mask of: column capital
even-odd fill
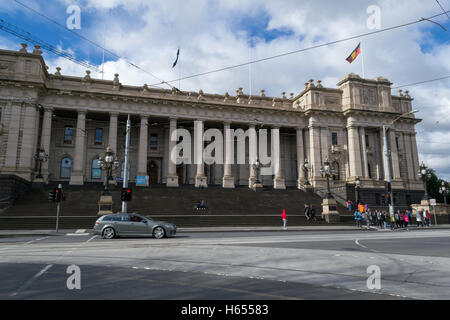
[[[227,127],[231,126],[231,122],[229,121],[224,121],[223,124],[225,126],[229,126]]]
[[[86,115],[88,112],[88,110],[86,110],[80,109],[82,110],[77,110],[77,114],[80,116],[81,115],[87,116]]]
[[[44,106],[43,108],[44,112],[48,112],[53,113],[55,109],[56,108],[52,107]]]
[[[118,117],[119,116],[119,112],[109,112],[110,117]]]

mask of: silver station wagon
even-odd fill
[[[149,218],[140,215],[136,213],[117,213],[101,216],[96,222],[93,228],[93,234],[100,235],[105,239],[110,239],[123,236],[152,236],[158,239],[165,237],[176,236],[176,226],[170,223],[161,221],[155,221]]]

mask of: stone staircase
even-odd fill
[[[295,189],[281,190],[274,190],[270,188],[256,192],[247,188],[227,189],[212,186],[201,190],[188,185],[178,188],[167,188],[163,186],[158,186],[147,188],[137,188],[132,186],[133,190],[133,199],[128,204],[128,212],[137,212],[143,215],[159,220],[169,221],[180,227],[210,227],[233,226],[276,226],[281,225],[281,216],[282,209],[286,209],[288,217],[288,225],[300,226],[309,224],[322,225],[326,224],[321,218],[321,198],[316,194]],[[51,185],[38,189],[29,190],[26,194],[16,200],[13,206],[3,211],[0,215],[0,229],[54,229],[56,222],[56,203],[48,203],[48,193],[55,186]],[[63,229],[91,228],[97,218],[98,202],[103,186],[91,184],[82,187],[62,185],[68,199],[62,203],[59,227]],[[306,221],[303,213],[304,203],[313,205],[316,209],[316,214],[319,219],[313,222]],[[121,211],[120,187],[112,190],[114,212]],[[206,202],[207,210],[194,210],[197,203],[202,200]],[[338,211],[342,214],[348,214],[344,206],[338,204]],[[341,220],[345,223],[352,223],[352,218],[344,216]]]

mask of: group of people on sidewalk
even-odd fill
[[[392,215],[385,211],[377,210],[371,210],[367,204],[359,203],[354,209],[353,204],[350,200],[347,203],[347,208],[352,212],[355,208],[354,215],[354,219],[358,227],[361,228],[364,224],[368,230],[373,226],[382,229],[387,229],[387,220],[390,220],[390,229],[392,230],[405,228],[404,229],[408,230],[408,226],[412,221],[412,214],[411,210],[402,211],[398,210]],[[424,211],[423,209],[417,212],[416,217],[417,227],[430,226],[430,213],[428,210]]]
[[[312,204],[305,204],[304,207],[304,213],[307,221],[317,221],[316,217],[316,213],[315,209]],[[286,209],[283,209],[282,212],[281,216],[283,223],[283,230],[287,230],[287,218]]]

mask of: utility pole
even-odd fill
[[[55,195],[56,198],[58,194],[60,198],[60,200],[59,202],[57,197],[56,201],[57,199],[58,203],[57,201],[57,211],[56,228],[56,233],[58,233],[59,229],[59,220],[61,208],[62,196],[62,184],[59,184]]]
[[[130,133],[131,123],[130,116],[128,113],[128,117],[126,127],[126,132],[125,153],[125,158],[123,172],[123,189],[128,188],[129,172],[129,167],[128,169],[129,161],[129,151],[130,137]],[[127,213],[127,201],[122,201],[122,213]]]
[[[385,158],[386,176],[387,174],[386,180],[388,184],[389,186],[390,184],[390,193],[389,212],[391,217],[393,216],[394,212],[393,195],[391,179],[390,168],[390,163],[388,147],[387,142],[387,130],[386,126],[383,125],[383,131],[384,151]]]
[[[388,127],[392,126],[395,122],[404,117],[408,115],[413,114],[418,112],[418,110],[414,110],[409,112],[400,115],[393,120],[389,125],[390,126],[383,125],[383,134],[384,150],[386,174],[386,180],[388,184],[390,189],[389,192],[390,197],[389,208],[389,212],[391,216],[394,214],[394,204],[393,193],[391,177],[390,168],[390,163],[388,147],[387,140],[387,131]]]

